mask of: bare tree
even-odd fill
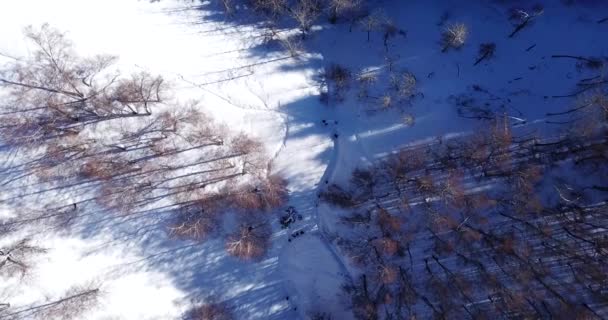
[[[308,33],[314,22],[317,20],[321,13],[322,8],[320,0],[298,0],[294,8],[290,11],[292,16],[297,22],[299,27],[303,34]]]
[[[283,13],[287,11],[288,6],[286,0],[248,0],[256,11],[261,12],[265,14],[272,19],[276,19],[280,17]]]
[[[60,32],[44,24],[39,30],[29,26],[25,32],[26,37],[36,46],[32,55],[13,61],[0,71],[0,86],[7,88],[9,111],[0,120],[3,124],[1,132],[13,142],[21,143],[61,138],[67,136],[77,134],[88,124],[111,118],[131,115],[150,114],[154,104],[161,102],[165,86],[161,77],[140,73],[129,79],[119,79],[119,75],[108,70],[116,60],[115,56],[100,55],[89,58],[82,58],[76,54],[70,41]]]
[[[211,236],[218,229],[221,222],[220,217],[220,211],[225,204],[225,198],[220,195],[208,195],[194,203],[181,206],[177,211],[169,227],[170,234],[181,239],[204,240]]]
[[[152,114],[151,105],[162,102],[162,95],[165,87],[163,78],[159,76],[153,76],[145,72],[141,72],[132,75],[130,79],[124,79],[118,82],[118,83],[109,94],[110,100],[118,102],[121,107],[125,107],[135,115],[140,114],[141,110],[144,110],[147,115]]]
[[[544,8],[540,5],[534,5],[530,10],[522,8],[514,8],[510,10],[510,14],[509,19],[514,25],[514,29],[509,36],[509,38],[512,38],[518,33],[526,27],[530,25],[533,21],[544,13]]]
[[[38,255],[47,252],[47,249],[31,244],[31,239],[26,238],[0,249],[0,275],[9,277],[13,277],[17,275],[21,277],[25,276],[30,270],[37,254]]]
[[[253,260],[261,258],[266,252],[269,246],[270,230],[270,226],[266,223],[255,225],[241,225],[238,230],[229,236],[226,241],[226,249],[229,254],[244,260]]]
[[[366,31],[367,35],[367,40],[369,43],[371,32],[372,32],[380,29],[387,20],[385,13],[381,10],[376,10],[370,14],[365,17],[359,22],[362,28]]]

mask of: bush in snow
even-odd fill
[[[326,86],[327,91],[325,96],[329,103],[329,98],[332,98],[339,102],[343,100],[345,92],[349,87],[352,79],[352,75],[350,70],[342,65],[336,64],[331,64],[327,67],[326,67],[322,76]]]
[[[394,73],[390,75],[390,85],[400,99],[406,101],[413,99],[417,92],[417,80],[414,74],[408,71],[398,73]]]
[[[442,52],[446,52],[449,48],[457,49],[461,48],[465,43],[468,37],[469,31],[467,26],[463,23],[456,23],[448,26],[444,29],[441,35]]]

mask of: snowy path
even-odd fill
[[[290,120],[289,130],[285,142],[285,146],[277,156],[275,169],[291,181],[290,188],[290,203],[302,217],[302,221],[298,221],[290,227],[289,233],[304,231],[303,235],[289,237],[281,251],[279,258],[280,269],[284,275],[288,292],[299,308],[301,317],[305,318],[309,312],[331,313],[338,319],[348,319],[352,317],[346,306],[346,302],[341,294],[342,285],[348,276],[340,261],[325,238],[319,224],[318,199],[319,186],[323,185],[328,173],[333,170],[336,154],[330,131],[320,123],[328,109],[313,98],[306,103],[296,103],[285,108],[300,108],[299,112],[290,112],[301,116]]]

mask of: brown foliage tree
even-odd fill
[[[30,56],[18,59],[8,64],[6,68],[0,71],[0,86],[6,88],[11,112],[2,117],[2,134],[11,138],[11,142],[24,143],[59,138],[72,134],[78,134],[87,124],[110,118],[131,115],[138,115],[143,110],[150,115],[152,105],[162,101],[161,95],[165,88],[162,78],[144,73],[137,74],[130,79],[119,79],[119,74],[112,74],[107,70],[116,60],[114,56],[100,55],[90,58],[83,58],[75,54],[72,45],[65,35],[45,24],[40,29],[26,28],[25,35],[37,48]]]
[[[240,226],[238,230],[227,238],[226,243],[226,249],[229,254],[244,260],[253,260],[261,258],[266,252],[269,246],[270,232],[270,226],[264,223],[256,226],[246,225]]]
[[[186,319],[191,320],[233,320],[234,316],[232,311],[226,303],[220,302],[210,302],[194,308],[188,312]]]

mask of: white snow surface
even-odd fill
[[[391,51],[396,67],[415,73],[423,99],[416,100],[408,112],[416,117],[413,125],[403,124],[404,113],[393,111],[369,113],[369,107],[348,97],[342,104],[321,104],[316,79],[324,63],[337,62],[356,70],[388,67],[380,33],[367,42],[365,32],[345,25],[324,25],[304,43],[308,50],[297,58],[261,46],[261,31],[253,25],[235,25],[199,10],[190,1],[84,0],[6,0],[0,3],[0,54],[18,56],[29,52],[21,32],[25,26],[46,23],[66,32],[82,56],[104,53],[120,56],[119,67],[124,74],[143,69],[164,75],[176,88],[174,95],[179,100],[197,99],[219,121],[260,138],[274,157],[273,170],[289,180],[290,202],[303,217],[292,229],[282,230],[275,224],[272,248],[261,262],[242,262],[226,254],[219,239],[197,244],[169,239],[159,227],[161,218],[143,214],[133,217],[98,217],[83,223],[78,232],[52,232],[30,235],[37,244],[51,249],[40,260],[33,275],[18,286],[6,281],[0,283],[0,290],[11,289],[11,305],[20,306],[57,299],[68,287],[90,281],[102,286],[102,304],[84,315],[84,319],[177,319],[193,302],[204,301],[207,296],[218,296],[230,303],[239,319],[304,319],[310,311],[331,312],[336,320],[352,318],[340,285],[349,278],[348,268],[325,236],[334,229],[336,222],[332,207],[318,203],[317,193],[326,183],[346,181],[351,170],[408,144],[428,142],[440,136],[465,134],[475,129],[474,122],[457,117],[447,98],[477,84],[508,100],[530,124],[543,119],[545,112],[566,110],[571,100],[544,97],[569,93],[576,80],[567,80],[580,72],[570,60],[551,61],[550,54],[608,55],[605,37],[607,25],[597,28],[595,6],[566,7],[559,1],[547,1],[544,16],[514,39],[506,39],[512,28],[506,20],[506,6],[497,1],[419,1],[406,4],[385,1],[386,13],[408,36],[391,40]],[[461,50],[440,53],[438,18],[449,9],[451,20],[466,22],[470,27],[470,43]],[[473,68],[478,42],[496,41],[498,56]],[[11,207],[9,199],[23,191],[0,186],[0,218],[13,215],[21,208]],[[305,234],[289,241],[294,230],[305,230]],[[65,197],[60,194],[45,193],[44,197]],[[94,231],[101,224],[103,232]],[[536,43],[534,50],[524,51]]]

